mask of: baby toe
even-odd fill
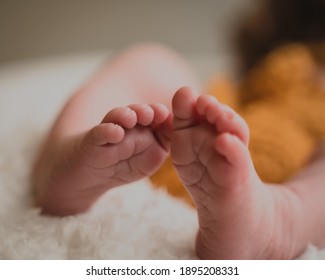
[[[154,118],[154,111],[152,107],[148,105],[144,104],[133,104],[129,106],[128,107],[136,113],[137,119],[137,123],[144,126],[147,126],[151,124]]]
[[[197,116],[195,105],[197,97],[196,96],[191,89],[187,87],[183,87],[178,90],[175,94],[172,100],[172,109],[174,117],[173,120],[173,125],[175,130],[186,128],[191,126],[195,124],[197,120],[196,119],[196,114]]]
[[[117,124],[125,128],[132,128],[136,125],[137,121],[137,115],[135,111],[128,107],[117,107],[108,112],[102,121],[102,123],[110,123]]]
[[[158,126],[164,122],[170,115],[170,113],[167,107],[163,104],[159,103],[155,103],[150,105],[154,112],[154,117],[152,123],[150,124],[154,127]]]
[[[243,171],[250,166],[250,157],[249,152],[247,148],[241,140],[237,137],[229,133],[222,133],[216,137],[215,142],[215,147],[216,151],[224,157],[227,161],[230,164],[242,172],[249,174]]]
[[[249,129],[247,124],[242,117],[229,107],[225,105],[222,105],[222,111],[218,117],[217,117],[215,122],[216,128],[219,132],[225,132],[230,133],[236,135],[247,147],[249,140]]]
[[[120,126],[116,124],[110,123],[103,123],[94,127],[90,130],[86,136],[86,141],[91,144],[95,145],[116,144],[122,141],[124,137],[125,133],[124,129]]]
[[[202,95],[198,97],[196,104],[196,108],[198,113],[202,116],[206,116],[209,107],[210,108],[212,106],[214,107],[221,103],[219,103],[216,98],[210,95]],[[216,108],[217,110],[217,107]]]

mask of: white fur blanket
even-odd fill
[[[56,58],[3,66],[0,70],[0,259],[195,259],[194,244],[197,229],[196,212],[183,203],[168,196],[163,192],[152,189],[149,182],[145,180],[113,190],[102,197],[89,213],[72,217],[60,218],[41,216],[38,209],[33,206],[31,191],[29,187],[29,172],[36,152],[53,118],[68,96],[97,66],[103,59],[103,55],[77,55],[61,58]],[[300,258],[307,259],[325,259],[325,250],[319,250],[311,245]]]

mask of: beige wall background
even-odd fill
[[[0,63],[4,63],[42,56],[80,52],[110,50],[114,51],[136,42],[143,41],[154,41],[163,43],[185,54],[212,54],[229,50],[228,38],[239,15],[246,12],[251,6],[252,0],[136,0],[16,0],[0,0]]]

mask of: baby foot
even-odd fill
[[[49,214],[64,215],[79,213],[88,209],[98,197],[111,188],[137,180],[150,175],[158,169],[164,161],[169,151],[169,135],[171,126],[169,110],[163,105],[159,104],[149,105],[135,104],[127,107],[115,108],[106,115],[101,123],[90,130],[82,134],[69,139],[62,140],[60,145],[57,145],[53,151],[52,163],[49,169],[50,179],[44,178],[43,182],[47,182],[47,188],[39,188],[38,199],[44,211]]]
[[[175,95],[172,102],[174,132],[171,141],[171,152],[174,165],[181,180],[191,196],[197,208],[199,223],[199,229],[196,246],[198,257],[206,259],[246,259],[291,258],[303,248],[295,248],[285,237],[294,235],[295,228],[291,212],[300,214],[298,201],[292,192],[286,188],[268,185],[261,182],[254,169],[248,149],[249,129],[241,117],[228,107],[219,103],[215,98],[205,95],[197,97],[187,88],[181,88]]]

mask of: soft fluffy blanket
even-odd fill
[[[31,166],[37,151],[55,115],[71,92],[89,76],[101,62],[105,56],[89,54],[55,58],[2,66],[0,70],[0,259],[195,259],[194,245],[197,228],[196,212],[183,202],[173,199],[160,190],[153,189],[148,181],[144,180],[111,191],[102,197],[88,213],[72,217],[60,218],[41,216],[39,209],[33,206],[32,195],[29,185],[29,175]],[[300,258],[307,259],[325,259],[325,251],[310,246]],[[206,64],[211,59],[195,58],[194,63],[200,69],[212,67]]]

